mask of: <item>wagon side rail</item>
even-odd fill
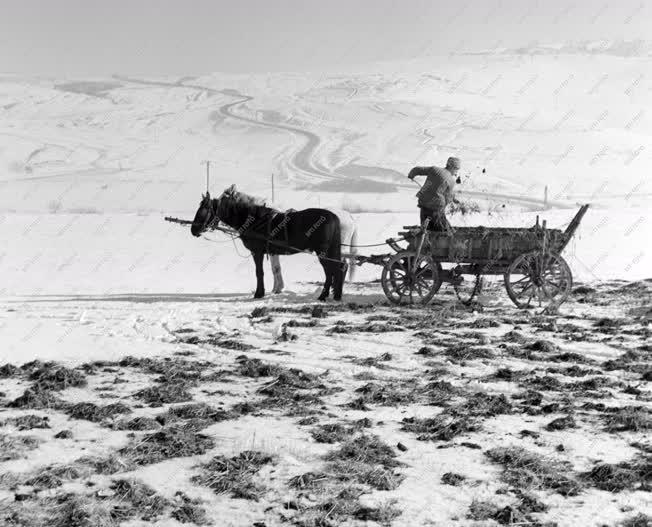
[[[566,247],[577,230],[580,224],[590,205],[588,204],[583,204],[564,232],[560,246],[557,249],[558,253],[561,253]]]

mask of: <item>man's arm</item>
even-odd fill
[[[421,167],[417,166],[410,170],[408,177],[410,179],[414,179],[415,176],[428,176],[432,174],[433,172],[433,168],[435,167]]]

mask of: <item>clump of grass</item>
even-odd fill
[[[195,361],[177,357],[167,357],[162,359],[145,357],[143,358],[136,358],[131,356],[127,356],[120,360],[116,365],[122,367],[129,367],[139,369],[144,372],[149,374],[158,375],[157,382],[172,382],[193,381],[199,379],[204,371],[214,366],[210,362],[204,361]]]
[[[551,362],[562,362],[577,363],[590,364],[594,362],[593,360],[575,352],[562,352],[546,357],[545,356],[545,360]]]
[[[157,417],[158,421],[164,424],[172,423],[179,420],[185,420],[186,422],[184,426],[192,428],[197,431],[207,427],[217,422],[219,422],[237,417],[237,412],[232,411],[228,412],[224,410],[213,407],[204,402],[201,402],[171,407],[167,413]]]
[[[76,480],[90,475],[90,469],[77,463],[70,463],[72,464],[51,465],[42,469],[36,474],[25,480],[23,484],[36,487],[41,489],[45,488],[49,489],[61,486],[64,480]]]
[[[514,330],[505,333],[502,337],[502,339],[507,342],[522,344],[528,344],[528,339],[521,332]],[[513,323],[512,321],[507,323]]]
[[[493,328],[501,326],[499,322],[491,318],[483,317],[485,318],[478,318],[470,323],[469,327],[477,329],[486,328]]]
[[[287,408],[287,415],[304,415],[308,412],[312,412],[310,407],[324,404],[318,395],[328,393],[330,389],[321,383],[318,376],[296,369],[283,369],[275,379],[259,389],[259,393],[266,396],[260,405],[266,408]]]
[[[392,521],[399,517],[403,513],[400,509],[396,507],[397,500],[390,500],[376,507],[360,506],[353,516],[358,520],[367,522],[368,521],[374,522],[383,526],[387,526],[391,525]]]
[[[282,366],[266,363],[259,359],[255,358],[251,359],[245,356],[241,356],[236,359],[238,363],[238,373],[243,376],[255,378],[262,377],[267,377],[279,375],[283,370]]]
[[[632,517],[626,519],[619,523],[619,527],[649,527],[652,523],[652,516],[648,516],[648,514],[640,513]]]
[[[426,398],[429,404],[434,405],[439,405],[448,404],[452,397],[463,394],[464,390],[461,388],[454,385],[447,381],[437,380],[428,383],[422,391],[423,394]]]
[[[599,489],[615,493],[627,490],[652,490],[650,482],[650,474],[652,474],[652,456],[648,455],[638,455],[634,459],[616,464],[599,463],[589,471],[583,475],[584,479]]]
[[[180,419],[205,419],[214,422],[219,422],[231,418],[231,415],[223,410],[214,407],[203,402],[197,402],[199,403],[194,403],[171,407],[168,412],[169,416]]]
[[[604,416],[607,431],[612,432],[633,431],[634,432],[652,430],[652,414],[647,408],[640,406],[628,406],[620,408],[614,408],[610,414]]]
[[[565,385],[558,378],[548,375],[543,376],[538,376],[526,379],[521,382],[521,385],[528,389],[544,391],[560,391],[564,389]]]
[[[116,453],[112,453],[105,457],[100,457],[86,456],[79,458],[76,462],[77,464],[91,468],[95,473],[103,475],[111,475],[122,472],[127,472],[133,470],[138,467],[133,461],[127,457],[118,455]]]
[[[0,366],[0,378],[9,378],[20,374],[20,369],[14,365],[9,363],[7,363]]]
[[[330,424],[319,425],[310,432],[314,440],[319,443],[326,443],[330,444],[342,441],[351,436],[354,429],[353,427],[348,427],[339,423],[328,423]]]
[[[442,483],[453,486],[460,486],[466,479],[466,477],[460,474],[455,473],[451,472],[448,472],[443,475],[441,479]]]
[[[52,517],[48,524],[53,527],[113,527],[118,525],[113,513],[111,504],[100,502],[88,496],[74,494],[70,493],[55,497],[55,502],[51,508]]]
[[[375,357],[368,357],[361,359],[354,359],[353,362],[358,365],[363,366],[370,367],[374,367],[382,369],[386,368],[386,365],[382,363],[391,361],[393,357],[390,353],[384,353],[379,356]]]
[[[403,419],[401,429],[410,432],[417,434],[417,439],[424,441],[448,441],[455,437],[466,433],[478,431],[480,427],[478,420],[470,416],[454,415],[445,412],[434,417],[430,418],[421,419],[413,417]]]
[[[362,434],[349,440],[336,450],[328,453],[324,458],[328,462],[323,472],[309,472],[292,478],[289,482],[289,487],[305,491],[318,491],[322,499],[311,507],[299,507],[299,514],[295,519],[295,525],[308,527],[340,525],[354,519],[365,521],[373,521],[387,526],[400,513],[392,501],[375,507],[367,507],[360,504],[358,499],[370,487],[377,490],[395,490],[404,478],[394,470],[403,464],[396,459],[396,452],[376,436]]]
[[[132,419],[124,419],[113,424],[113,429],[125,431],[123,430],[139,431],[154,430],[160,428],[161,424],[155,419],[143,416],[139,416]]]
[[[39,439],[33,436],[17,435],[0,434],[0,462],[22,458],[26,452],[36,449],[40,444]]]
[[[366,485],[376,490],[382,490],[389,491],[397,489],[404,477],[393,469],[382,465],[372,464],[366,462],[346,461],[334,461],[326,465],[326,469],[332,478],[342,483],[351,484],[355,483],[359,484]]]
[[[182,492],[178,491],[175,496],[177,502],[181,502],[171,513],[171,517],[181,523],[192,523],[196,525],[207,525],[210,523],[205,509],[201,505],[201,500],[191,499]]]
[[[416,395],[417,387],[412,379],[408,381],[384,381],[382,384],[374,382],[370,382],[355,390],[364,404],[373,404],[385,406],[395,406],[414,401]]]
[[[169,426],[158,431],[147,435],[143,438],[132,442],[117,452],[117,453],[136,465],[148,465],[172,458],[202,455],[215,446],[214,440],[208,436],[200,434],[191,428],[180,426]]]
[[[602,373],[600,370],[587,368],[582,368],[578,365],[574,365],[569,367],[564,368],[554,367],[550,367],[546,368],[547,373],[558,374],[563,375],[571,377],[584,377],[588,375],[594,375]]]
[[[602,318],[598,319],[594,322],[593,326],[599,330],[606,333],[613,333],[617,332],[620,328],[628,323],[628,321],[624,319],[613,318],[607,317]]]
[[[285,323],[286,328],[287,327],[293,328],[300,327],[316,327],[319,323],[315,320],[305,320],[293,319]]]
[[[211,338],[201,341],[203,343],[207,343],[219,347],[226,349],[240,351],[249,351],[255,349],[255,346],[247,344],[235,339],[218,337],[219,338]]]
[[[513,409],[511,404],[504,394],[497,395],[493,395],[482,392],[479,392],[474,394],[458,407],[452,410],[461,415],[466,415],[484,417],[492,417],[498,415],[512,413]]]
[[[345,443],[338,449],[327,454],[324,459],[331,461],[357,462],[382,466],[388,468],[396,467],[402,464],[396,459],[397,455],[393,448],[382,441],[378,436],[374,435],[361,434]]]
[[[206,463],[201,465],[202,473],[192,478],[193,482],[210,488],[217,494],[229,494],[231,497],[258,501],[265,489],[254,481],[254,477],[263,466],[273,462],[274,458],[267,454],[255,451],[245,451],[229,459],[222,455],[214,457]]]
[[[291,488],[302,489],[306,489],[318,487],[324,484],[324,482],[328,481],[331,476],[329,474],[322,472],[308,472],[291,478],[289,479],[288,484]]]
[[[616,386],[622,384],[618,382],[603,376],[595,376],[581,381],[577,381],[566,385],[571,390],[580,392],[591,391],[597,390],[604,387],[611,387]]]
[[[56,363],[44,363],[29,374],[29,379],[35,382],[35,388],[41,391],[47,390],[52,391],[60,391],[70,387],[82,387],[87,385],[86,377],[82,372],[64,367],[56,365]]]
[[[508,484],[520,490],[537,489],[546,489],[554,491],[564,496],[575,496],[582,490],[580,484],[570,476],[571,469],[568,463],[546,458],[537,454],[518,447],[499,447],[488,450],[486,454],[490,460],[503,466],[502,479]]]
[[[547,340],[536,340],[527,346],[528,349],[535,351],[539,351],[545,353],[552,353],[560,350],[559,346],[552,342]]]
[[[476,521],[482,521],[493,520],[500,508],[493,502],[482,500],[473,499],[469,507],[467,514],[467,518]]]
[[[493,358],[495,356],[493,351],[490,348],[462,343],[449,346],[443,351],[450,360],[457,363],[465,362],[470,360],[485,359]]]
[[[134,396],[142,400],[153,407],[159,407],[165,404],[185,402],[192,400],[192,394],[188,391],[191,386],[188,382],[178,382],[166,383],[145,388],[135,393]]]
[[[20,431],[35,429],[50,429],[49,416],[40,416],[32,414],[26,415],[10,418],[0,424],[3,426],[10,425],[15,427]]]
[[[520,400],[522,401],[522,405],[529,409],[533,406],[539,406],[543,401],[544,397],[542,393],[534,390],[526,390],[525,392],[521,392],[513,395],[513,399]]]
[[[648,359],[649,353],[643,353],[642,351],[630,349],[615,359],[609,360],[602,363],[602,367],[607,371],[620,370],[632,372],[642,373],[649,368],[649,361]]]
[[[264,306],[260,306],[253,309],[250,315],[250,318],[254,319],[255,318],[260,318],[267,317],[269,314],[269,309]]]
[[[32,409],[62,409],[66,407],[66,404],[49,390],[36,390],[32,388],[27,388],[22,395],[7,404],[7,407],[13,408]]]
[[[548,431],[555,431],[564,430],[570,428],[577,428],[577,424],[575,420],[570,414],[566,416],[555,419],[547,424],[545,428]]]
[[[124,404],[119,402],[110,404],[105,406],[99,406],[93,403],[87,402],[75,404],[69,407],[67,411],[68,415],[74,419],[85,420],[98,423],[103,421],[106,419],[111,419],[117,415],[124,415],[132,412],[131,408]]]
[[[116,498],[122,503],[129,503],[131,511],[122,510],[123,514],[129,517],[139,516],[143,520],[150,521],[161,515],[170,504],[170,502],[161,496],[151,487],[135,479],[119,479],[112,482],[111,488],[115,493]]]
[[[397,455],[393,448],[386,444],[376,435],[361,434],[347,441],[338,449],[330,452],[323,457],[329,462],[326,467],[326,471],[335,481],[365,485],[378,490],[395,490],[405,478],[400,474],[396,473],[395,469],[403,464],[396,459]]]
[[[513,382],[521,379],[530,372],[527,370],[513,370],[508,367],[501,367],[492,374],[484,378],[489,381],[508,381]]]

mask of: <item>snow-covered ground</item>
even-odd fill
[[[394,525],[471,525],[467,512],[473,500],[498,499],[500,507],[515,502],[496,465],[487,463],[480,449],[459,444],[461,440],[487,448],[515,444],[572,464],[573,475],[590,470],[596,462],[617,463],[635,456],[646,430],[603,431],[608,410],[578,406],[605,399],[611,407],[638,406],[648,411],[650,396],[637,369],[606,370],[603,363],[633,349],[649,364],[649,283],[642,281],[631,290],[605,280],[641,281],[652,277],[652,147],[652,59],[647,55],[625,56],[609,48],[542,48],[449,56],[364,66],[354,73],[242,75],[215,74],[197,78],[28,79],[5,74],[0,82],[0,365],[53,360],[72,368],[95,360],[118,361],[126,356],[169,358],[179,353],[237,370],[240,351],[201,342],[219,334],[251,345],[248,356],[315,373],[328,372],[340,392],[328,393],[318,422],[372,418],[372,432],[391,445],[402,442],[405,481],[395,489],[364,494],[359,503],[374,505],[393,498],[403,513]],[[592,294],[576,294],[556,318],[518,314],[497,282],[474,314],[458,307],[446,288],[430,310],[403,311],[384,305],[378,267],[364,265],[343,292],[353,308],[328,306],[328,319],[294,329],[298,341],[279,341],[284,325],[310,311],[323,274],[316,258],[305,255],[282,258],[286,293],[253,302],[254,265],[242,245],[214,232],[196,240],[186,227],[163,222],[164,215],[192,218],[206,184],[204,161],[210,160],[212,195],[232,184],[284,207],[344,207],[355,213],[361,245],[380,243],[417,219],[414,185],[404,177],[413,165],[442,164],[450,154],[463,159],[461,198],[479,203],[481,213],[450,217],[454,225],[531,226],[538,214],[550,227],[565,227],[583,202],[593,204],[565,255],[577,281],[596,289]],[[401,424],[403,418],[432,416],[434,408],[422,400],[373,406],[369,412],[341,408],[367,380],[422,379],[425,371],[441,367],[461,398],[475,392],[515,396],[524,383],[484,381],[499,368],[526,369],[530,377],[557,366],[542,355],[531,359],[505,345],[513,328],[526,332],[524,347],[541,336],[592,361],[587,368],[601,367],[606,393],[583,394],[574,407],[560,390],[546,393],[546,402],[558,404],[552,415],[515,410],[486,419],[481,430],[462,432],[457,443],[420,441]],[[311,440],[309,427],[275,407],[204,429],[218,443],[210,453],[230,456],[247,449],[277,454],[278,476],[262,472],[269,492],[257,505],[211,492],[189,482],[195,464],[208,456],[176,459],[126,472],[146,481],[170,499],[178,489],[204,500],[211,519],[226,518],[220,525],[277,524],[293,499],[306,511],[323,497],[316,491],[298,497],[283,484],[288,477],[318,469],[328,446]],[[69,417],[66,411],[36,407],[32,413],[49,416],[53,430],[17,431],[3,420],[29,413],[26,409],[0,409],[1,439],[37,435],[44,441],[25,459],[0,458],[0,473],[35,470],[57,457],[63,464],[77,459],[80,450],[100,455],[127,443],[127,433]],[[545,487],[534,490],[550,509],[535,517],[562,525],[611,525],[646,508],[644,489],[612,494],[588,485],[580,496],[567,498]],[[232,382],[193,386],[192,399],[212,404],[256,401],[263,381],[238,377]],[[123,376],[129,381],[106,396],[113,401],[132,401],[135,392],[156,382],[144,374],[113,365],[99,375],[104,383]],[[16,398],[32,381],[29,370],[2,378],[2,404]],[[332,331],[332,327],[371,324],[374,316],[408,326],[394,332]],[[464,362],[447,355],[457,344],[489,346],[491,354]],[[66,401],[101,400],[97,378],[85,388],[67,388]],[[543,431],[548,420],[569,414],[577,416],[578,429]],[[599,320],[630,317],[644,314],[602,339]],[[460,336],[478,317],[500,321],[499,326]],[[446,472],[462,473],[468,480],[459,487],[440,483]],[[0,505],[6,505],[16,490],[0,476]],[[414,354],[422,345],[440,341],[432,360]],[[359,361],[389,353],[388,369]],[[250,317],[253,308],[267,308],[271,319],[259,323]],[[51,434],[70,427],[74,439],[52,441]],[[571,324],[585,328],[588,342],[576,342]],[[359,249],[361,255],[388,252],[384,246]],[[184,342],[183,328],[200,342]],[[266,263],[267,290],[271,292],[271,273]],[[106,479],[93,475],[94,485],[106,485]]]

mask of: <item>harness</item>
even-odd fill
[[[284,234],[284,246],[289,247],[289,238],[287,226],[290,220],[289,216],[295,209],[290,209],[285,212],[274,212],[274,214],[270,216],[267,222],[266,253],[271,255],[270,248],[270,243],[277,238],[279,226]],[[274,224],[275,220],[280,217],[283,218],[276,224]],[[280,243],[275,245],[281,245]]]

